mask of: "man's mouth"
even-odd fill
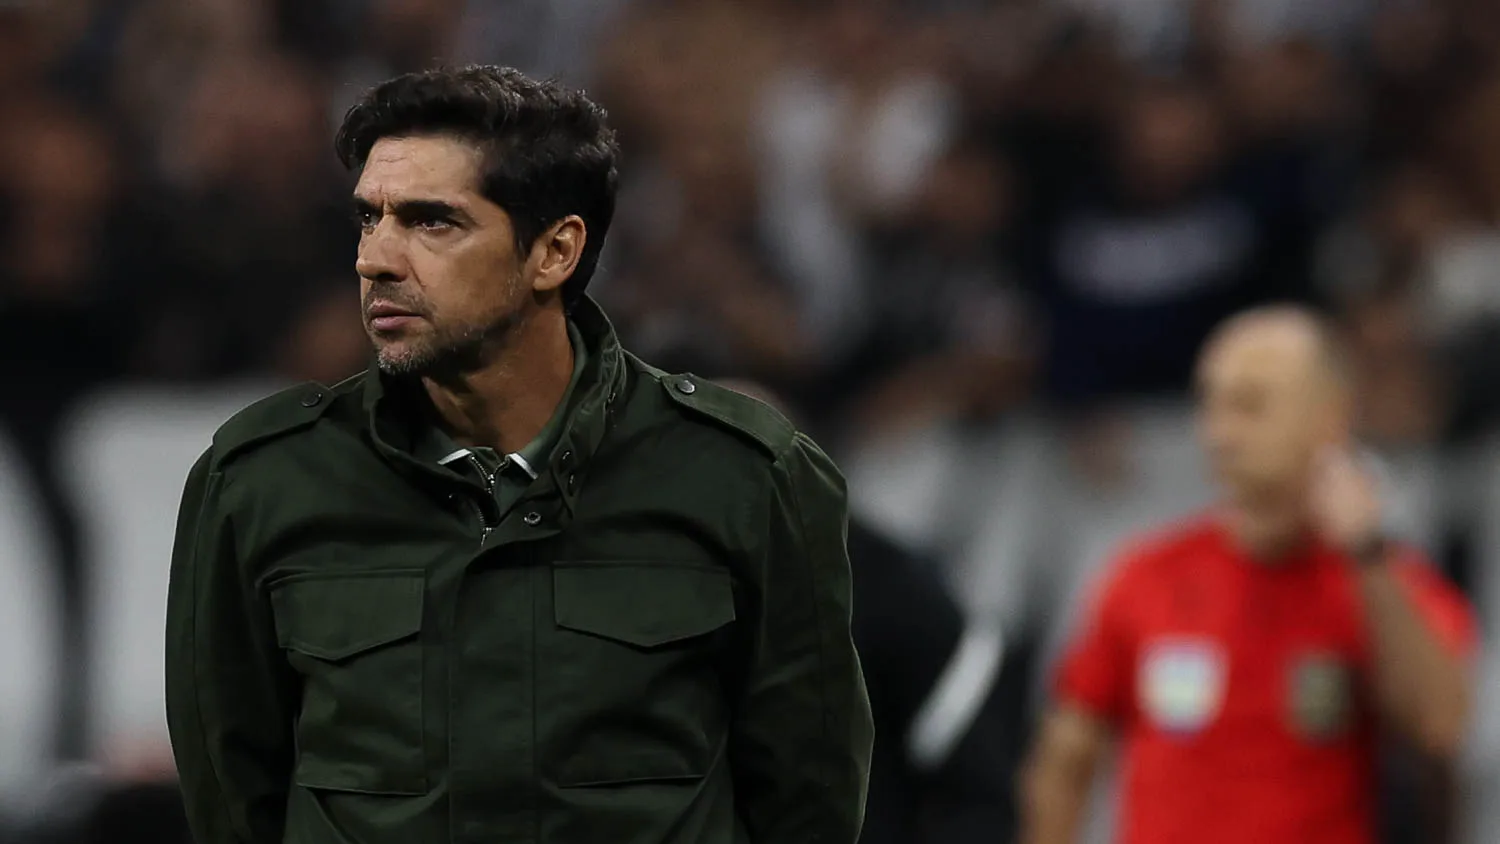
[[[404,307],[388,301],[375,301],[366,309],[367,317],[370,327],[377,332],[384,332],[397,330],[420,318],[419,314],[409,308]]]

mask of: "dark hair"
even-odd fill
[[[377,85],[346,113],[334,145],[340,160],[350,171],[363,167],[374,144],[383,137],[449,135],[475,143],[485,152],[479,191],[511,216],[519,249],[525,253],[550,225],[571,214],[579,215],[587,230],[587,241],[575,271],[562,287],[564,304],[571,306],[583,292],[594,273],[614,213],[618,180],[618,144],[604,109],[581,92],[552,81],[537,81],[511,68],[479,65],[453,69],[436,69],[402,75]]]

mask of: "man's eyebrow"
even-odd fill
[[[407,219],[467,218],[458,205],[442,200],[415,199],[399,201],[393,204],[392,211],[398,218]],[[353,209],[358,213],[379,215],[383,213],[381,208],[374,203],[356,195],[352,200]]]
[[[405,219],[426,219],[456,217],[461,214],[458,206],[446,201],[418,199],[399,201],[393,204],[393,212],[399,217]]]

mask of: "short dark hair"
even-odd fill
[[[570,214],[580,216],[587,230],[586,245],[574,272],[561,289],[566,306],[579,298],[595,272],[615,208],[618,180],[618,144],[604,109],[581,92],[552,81],[538,81],[514,69],[489,65],[476,65],[459,68],[442,68],[401,75],[372,88],[346,114],[334,142],[340,160],[351,172],[363,167],[375,142],[387,137],[449,135],[478,144],[484,154],[479,191],[511,216],[519,250],[526,253],[549,226]]]

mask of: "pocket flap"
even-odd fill
[[[553,569],[555,621],[559,627],[648,648],[713,632],[736,618],[730,574],[722,569],[692,564],[637,562],[558,562]]]
[[[337,662],[366,651],[410,637],[421,631],[425,575],[420,571],[385,572],[295,577],[274,585],[270,591],[279,644],[283,647],[318,659]]]

